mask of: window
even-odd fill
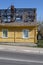
[[[11,20],[10,16],[7,17],[7,22],[10,22]]]
[[[3,22],[6,23],[10,22],[10,16],[5,17],[3,18]]]
[[[4,18],[3,21],[4,23],[7,22],[7,18]]]
[[[22,21],[22,16],[16,16],[16,20],[17,22]]]
[[[29,31],[27,30],[23,30],[23,38],[28,38],[29,36]]]
[[[2,33],[2,37],[5,38],[9,37],[8,36],[8,30],[4,29],[3,29]]]

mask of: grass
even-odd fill
[[[38,40],[38,45],[36,46],[43,48],[43,40]]]

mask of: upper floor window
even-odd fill
[[[22,21],[22,16],[16,16],[16,20],[17,22]]]
[[[3,17],[2,20],[3,23],[6,23],[7,21],[7,17]]]
[[[11,17],[9,15],[7,18],[8,23],[9,22],[11,21]]]
[[[11,17],[9,16],[5,17],[3,17],[2,21],[5,23],[7,23],[11,21]]]

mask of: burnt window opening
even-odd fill
[[[2,15],[3,17],[7,17],[7,9],[3,11]]]
[[[22,16],[16,16],[16,20],[17,22],[22,21]]]
[[[4,9],[6,10],[2,10],[1,13],[1,21],[4,23],[8,23],[10,21],[9,16],[10,18],[9,12],[10,14],[9,10],[10,11],[9,9]],[[9,19],[9,20],[8,21],[8,19]]]
[[[5,17],[3,17],[2,20],[2,22],[7,23],[11,21],[11,17],[9,16]]]
[[[34,16],[27,16],[24,21],[25,22],[34,22],[35,18]]]
[[[3,17],[2,22],[5,23],[7,22],[7,18],[5,17]]]

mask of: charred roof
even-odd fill
[[[35,22],[36,22],[36,8],[16,8],[13,6],[9,7],[11,8],[4,9],[0,9],[0,23],[7,23],[16,22],[20,22],[18,23],[22,22],[29,22],[27,23],[32,22],[30,23]],[[21,23],[21,24],[22,24],[23,23]]]

